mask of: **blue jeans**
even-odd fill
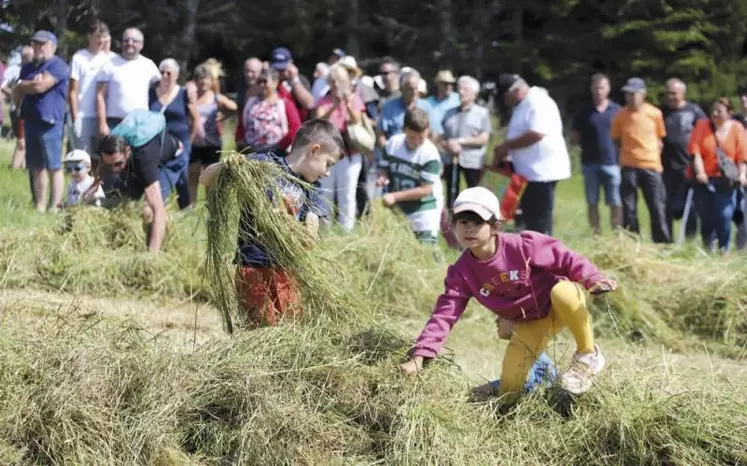
[[[696,184],[694,195],[701,223],[701,234],[704,245],[708,250],[713,251],[713,240],[717,238],[719,249],[728,250],[730,245],[731,227],[736,201],[736,190],[724,191],[717,189],[712,178],[708,184]]]
[[[621,168],[617,165],[587,164],[582,167],[587,205],[595,206],[599,203],[600,187],[604,187],[606,205],[610,206],[621,206],[622,202],[620,193],[621,177]]]

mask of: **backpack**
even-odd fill
[[[111,133],[124,138],[130,147],[137,148],[142,146],[161,133],[165,133],[166,125],[166,121],[163,113],[146,110],[134,110],[125,117],[120,124],[115,127]]]

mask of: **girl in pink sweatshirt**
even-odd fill
[[[556,334],[567,326],[578,346],[570,367],[561,377],[561,386],[570,393],[580,394],[589,390],[593,376],[599,373],[606,363],[598,346],[594,344],[590,319],[581,285],[593,294],[616,290],[616,282],[605,277],[593,264],[552,237],[529,231],[518,234],[499,233],[501,223],[500,204],[493,192],[481,187],[464,190],[454,202],[454,220],[456,237],[466,249],[459,259],[448,269],[444,292],[438,299],[434,310],[413,348],[411,360],[400,366],[405,373],[412,374],[421,370],[424,360],[435,358],[452,328],[463,313],[470,299],[474,298],[497,315],[503,324],[512,323],[510,339],[503,361],[499,390],[500,394],[519,395],[532,365]]]

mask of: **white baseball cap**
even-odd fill
[[[480,216],[483,220],[488,221],[494,217],[499,220],[503,220],[500,207],[500,202],[493,192],[483,187],[474,187],[464,190],[459,194],[454,202],[453,209],[455,214],[468,211],[473,212]]]
[[[89,155],[85,150],[76,149],[66,154],[64,161],[65,163],[78,162],[84,162],[89,164],[91,163],[91,159]]]

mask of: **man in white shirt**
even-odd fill
[[[505,142],[494,149],[495,165],[510,156],[515,171],[526,178],[528,183],[521,200],[520,206],[522,213],[516,223],[524,229],[552,235],[555,188],[557,181],[570,178],[571,174],[570,160],[562,131],[562,121],[557,105],[544,88],[531,87],[517,74],[504,74],[499,77],[498,84],[499,95],[509,107],[514,107]]]
[[[127,115],[134,110],[149,109],[148,94],[150,86],[161,79],[160,71],[153,61],[139,54],[143,47],[144,39],[142,32],[135,28],[125,30],[122,40],[122,51],[103,66],[98,75],[97,98],[97,116],[99,137],[109,134],[111,128],[117,125]]]
[[[116,55],[110,51],[111,38],[108,26],[100,21],[95,21],[90,28],[88,38],[88,48],[77,51],[73,56],[71,63],[71,71],[69,95],[70,118],[72,122],[73,135],[73,144],[75,148],[83,150],[89,154],[93,154],[94,170],[98,163],[98,156],[96,152],[98,129],[96,97],[98,75],[103,66]]]

